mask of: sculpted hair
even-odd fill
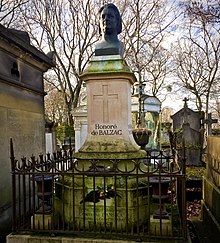
[[[117,21],[117,34],[120,34],[122,30],[122,21],[121,16],[118,9],[114,4],[110,3],[111,4],[106,4],[100,8],[99,13],[98,11],[99,17],[99,21],[101,18],[101,13],[103,10],[104,9],[109,8],[113,9],[116,15]],[[101,29],[99,25],[99,33],[101,36]]]

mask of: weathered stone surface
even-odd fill
[[[106,198],[105,203],[103,199],[97,200],[95,207],[95,218],[94,215],[94,203],[89,201],[85,201],[85,215],[83,212],[84,207],[83,202],[83,191],[82,178],[75,177],[74,184],[74,201],[73,198],[73,190],[72,186],[68,186],[67,180],[63,187],[59,182],[56,185],[57,196],[55,198],[55,211],[61,216],[63,221],[67,224],[73,226],[75,222],[75,227],[83,227],[84,217],[85,216],[85,229],[94,229],[94,217],[96,220],[96,227],[101,229],[104,225],[104,210],[106,210],[106,228],[109,230],[116,228],[115,224],[116,220],[115,216],[117,215],[117,228],[124,231],[127,226],[131,229],[137,225],[137,212],[139,212],[139,225],[146,224],[149,217],[146,209],[148,205],[147,187],[139,187],[137,194],[137,189],[136,178],[131,176],[128,180],[128,188],[127,193],[124,182],[121,177],[117,179],[117,196],[112,198]],[[103,177],[96,177],[96,188],[102,188],[104,184],[107,186],[114,185],[115,182],[113,177],[105,177],[105,183]],[[85,195],[94,191],[93,182],[93,178],[88,176],[85,180]],[[128,225],[126,223],[126,197],[127,199],[127,205]],[[69,184],[72,185],[71,176],[69,179]],[[64,207],[64,216],[63,213],[63,205]],[[116,206],[117,211],[114,210]],[[74,210],[74,216],[73,213],[73,208]]]
[[[0,26],[0,112],[0,189],[1,193],[0,206],[0,210],[2,217],[0,217],[0,232],[4,234],[9,233],[1,228],[7,226],[10,231],[11,227],[11,199],[11,169],[9,145],[11,137],[13,139],[16,156],[19,159],[24,156],[29,156],[45,152],[45,127],[44,106],[43,73],[54,65],[52,59],[31,45],[28,40],[28,34],[24,32],[8,29],[1,25]]]
[[[220,174],[219,170],[220,166],[220,137],[216,137],[210,136],[207,139],[207,152],[206,163],[207,173],[205,177],[204,175],[203,182],[203,200],[202,207],[203,211],[202,216],[205,224],[209,225],[209,229],[211,229],[216,235],[220,235],[220,206],[219,208],[220,202]]]
[[[137,80],[123,59],[119,55],[114,56],[108,56],[94,57],[81,77],[86,82],[87,94],[87,105],[88,131],[86,141],[76,154],[75,153],[76,158],[85,159],[95,158],[98,159],[122,159],[141,158],[146,155],[145,151],[140,150],[140,148],[135,142],[132,133],[131,108],[131,85]]]

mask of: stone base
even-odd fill
[[[51,214],[44,214],[46,215],[40,214],[34,214],[34,216],[31,216],[31,229],[52,229],[52,222],[54,226],[57,224],[58,220],[57,216],[54,216],[52,212]]]
[[[64,187],[56,181],[55,189],[56,187],[55,208],[56,212],[61,215],[60,217],[66,224],[76,228],[85,228],[88,230],[93,230],[95,224],[97,229],[103,230],[104,226],[104,223],[107,230],[117,230],[115,229],[126,230],[126,227],[130,228],[136,227],[138,220],[140,225],[146,225],[149,217],[147,211],[148,204],[147,187],[139,187],[137,192],[136,186],[134,187],[137,178],[129,178],[127,192],[126,192],[125,183],[121,178],[117,179],[117,197],[106,198],[106,200],[101,199],[94,204],[92,201],[83,201],[83,188],[79,185],[83,183],[81,178],[75,178],[74,183],[74,193],[72,187],[64,184]],[[85,180],[85,194],[90,194],[93,190],[93,178],[88,176]],[[106,186],[114,184],[114,178],[106,176],[105,181]],[[100,177],[101,178],[96,178],[96,186],[101,187],[104,183],[104,179]],[[128,221],[126,226],[126,193],[127,193],[127,205]],[[94,205],[95,207],[95,223],[94,221]],[[139,211],[139,219],[136,218]],[[73,203],[73,192],[74,194],[74,206]],[[103,220],[106,215],[106,222]],[[137,203],[137,196],[138,198],[138,206]],[[64,199],[62,201],[62,194]],[[116,206],[117,211],[114,210]],[[84,221],[84,216],[85,218],[85,224]]]
[[[72,238],[68,237],[55,236],[57,237],[42,236],[22,235],[15,235],[11,234],[7,236],[7,243],[28,243],[32,242],[37,243],[47,242],[54,243],[122,243],[135,242],[133,241],[123,240],[103,239],[104,238],[100,239],[94,238],[96,239],[88,238],[81,238],[75,237],[77,238],[70,237]],[[174,243],[177,241],[170,240],[169,243]],[[161,243],[161,241],[154,241],[154,243]]]
[[[95,159],[96,160],[102,159],[107,160],[111,160],[115,159],[120,160],[125,160],[142,158],[146,158],[146,151],[140,149],[140,150],[128,152],[113,152],[115,151],[107,152],[84,152],[80,151],[74,154],[74,157],[78,159],[87,160]]]
[[[160,221],[160,219],[154,219],[153,214],[150,218],[150,233],[153,235],[160,236],[158,235],[167,236],[172,236],[172,222],[170,218],[168,219],[163,219]],[[161,221],[161,226],[160,228],[160,223]]]

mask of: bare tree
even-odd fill
[[[96,35],[97,31],[96,19],[94,14],[95,10],[95,2],[87,0],[88,1],[66,0],[44,0],[40,1],[36,0],[31,0],[26,8],[20,8],[23,14],[20,28],[27,31],[30,35],[33,45],[44,51],[49,52],[55,56],[56,60],[56,66],[53,71],[47,74],[46,79],[57,91],[62,93],[65,102],[67,115],[67,119],[66,123],[72,124],[71,110],[77,106],[82,83],[80,76],[89,60],[93,52],[92,48],[95,40],[97,39]]]
[[[17,17],[20,13],[19,11],[21,6],[26,5],[26,2],[27,4],[28,0],[14,0],[10,1],[6,0],[0,0],[0,23],[6,27],[8,27],[12,25],[14,21],[17,21]]]
[[[66,115],[64,115],[68,113],[65,112],[66,110],[65,104],[62,93],[53,88],[53,85],[46,83],[46,85],[45,89],[50,90],[49,95],[46,95],[45,98],[45,112],[46,116],[49,121],[53,121],[57,124],[59,125],[63,125],[65,123],[66,119]]]
[[[193,21],[193,19],[197,19],[199,18],[206,22],[219,23],[220,19],[220,2],[217,0],[208,0],[202,1],[200,0],[194,1],[189,0],[187,1],[182,2],[182,4],[185,8],[188,15]]]
[[[80,76],[93,53],[94,44],[98,38],[97,34],[98,32],[96,15],[100,6],[109,1],[93,0],[95,1],[62,0],[29,0],[27,7],[21,7],[22,16],[17,23],[17,27],[26,31],[30,34],[32,44],[45,52],[54,52],[57,64],[52,73],[48,72],[45,78],[47,82],[51,83],[56,90],[62,94],[64,99],[68,116],[68,123],[72,124],[71,115],[71,110],[77,106],[82,83]],[[116,0],[114,2],[118,7],[122,15],[123,23],[123,31],[120,39],[125,43],[125,58],[134,71],[137,73],[139,81],[143,81],[143,73],[151,87],[151,93],[156,96],[162,88],[168,74],[169,53],[162,46],[165,36],[169,32],[169,28],[177,16],[173,15],[175,8],[174,4],[167,0],[152,0],[148,1],[144,0],[126,0],[122,1]]]
[[[220,74],[219,70],[220,66],[219,60],[220,50],[220,31],[218,23],[210,20],[208,16],[197,10],[200,8],[204,11],[205,5],[205,1],[203,1],[203,8],[198,2],[190,3],[192,2],[185,3],[188,22],[186,24],[187,31],[185,36],[180,40],[175,48],[178,49],[174,58],[176,65],[176,73],[183,86],[195,96],[196,100],[196,104],[199,111],[205,111],[206,117],[210,111],[210,99],[213,94],[219,93],[219,86]],[[208,0],[206,4],[209,4]],[[208,6],[206,6],[208,10]]]
[[[139,82],[146,82],[150,90],[150,94],[156,96],[164,86],[166,86],[165,81],[170,72],[169,67],[169,52],[165,48],[163,44],[164,38],[169,32],[169,28],[178,16],[177,9],[173,1],[169,1],[153,0],[149,1],[141,0],[126,0],[121,8],[122,8],[122,15],[124,19],[124,29],[125,29],[123,38],[126,48],[125,57],[132,69],[137,73],[137,78]]]

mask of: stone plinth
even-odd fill
[[[131,108],[131,86],[136,80],[135,76],[130,70],[123,59],[118,54],[113,56],[95,56],[81,77],[82,80],[86,83],[87,93],[87,105],[88,131],[86,141],[75,156],[79,159],[127,159],[140,158],[144,157],[146,153],[135,143],[132,133]]]
[[[134,169],[134,163],[133,159],[144,158],[146,155],[146,151],[140,149],[133,138],[132,131],[131,106],[131,87],[136,80],[136,78],[120,55],[107,56],[94,56],[81,78],[86,83],[87,95],[87,113],[88,127],[86,140],[74,157],[78,159],[76,171],[87,172],[94,174],[90,177],[88,173],[83,184],[82,177],[75,175],[73,182],[71,177],[66,176],[64,180],[59,184],[57,181],[56,186],[57,196],[55,202],[55,210],[59,213],[66,224],[82,229],[83,228],[94,230],[94,228],[102,230],[104,227],[111,231],[115,229],[120,230],[132,229],[137,227],[138,222],[140,226],[145,224],[149,218],[147,212],[148,197],[142,192],[147,188],[141,188],[136,182],[137,178],[132,176]],[[114,185],[117,189],[117,195],[109,198],[107,188]],[[123,171],[132,175],[127,178],[127,188],[122,180],[123,176]],[[121,172],[122,176],[107,175],[108,170],[112,172],[114,171]],[[101,167],[104,171],[98,171]],[[103,173],[106,174],[103,178]]]
[[[85,196],[94,192],[93,181],[93,177],[86,177],[85,182],[85,193],[83,196],[83,190],[82,177],[75,177],[74,184],[74,193],[73,195],[72,179],[66,177],[64,187],[60,182],[56,182],[55,210],[61,217],[64,222],[72,227],[83,229],[84,227],[88,230],[94,230],[95,224],[97,229],[103,230],[106,221],[106,229],[111,230],[121,230],[126,231],[126,226],[129,229],[136,228],[139,221],[139,226],[146,225],[149,218],[148,213],[148,204],[147,187],[139,186],[137,191],[136,178],[130,177],[127,182],[128,184],[127,192],[123,179],[118,177],[116,184],[117,184],[117,195],[110,197],[106,195],[106,198],[98,199],[94,205],[93,193],[89,202]],[[99,189],[102,194],[106,191],[108,186],[114,185],[115,182],[113,177],[105,177],[105,182],[103,177],[96,177],[95,191]],[[127,199],[127,211],[126,208],[126,197]],[[106,188],[101,188],[105,184]],[[93,216],[95,211],[95,217]]]

